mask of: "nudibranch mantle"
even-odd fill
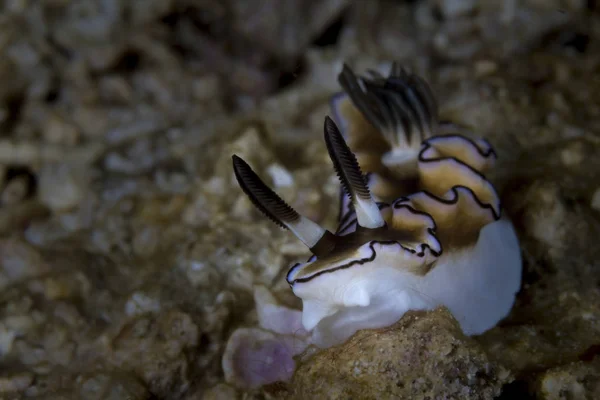
[[[511,222],[501,214],[501,205],[494,187],[483,173],[493,167],[497,155],[486,140],[469,138],[465,130],[452,124],[439,122],[436,102],[429,87],[423,79],[394,64],[389,78],[371,72],[371,78],[356,77],[346,65],[339,80],[345,92],[334,96],[332,103],[337,124],[327,116],[324,129],[326,146],[342,185],[339,228],[333,233],[297,213],[266,185],[241,158],[233,156],[234,171],[240,185],[258,209],[279,225],[292,231],[314,253],[307,262],[292,266],[286,278],[294,293],[303,301],[302,324],[311,334],[311,342],[322,348],[342,343],[358,330],[388,326],[398,321],[407,310],[432,309],[444,304],[452,312],[466,334],[479,334],[493,327],[510,312],[521,283],[522,264],[519,243]]]

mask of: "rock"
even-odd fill
[[[294,179],[290,172],[280,165],[278,164],[271,164],[267,169],[267,173],[270,175],[273,182],[274,188],[279,188],[293,186],[294,184]]]
[[[137,378],[131,375],[122,373],[107,373],[99,372],[92,375],[82,375],[77,378],[75,394],[77,398],[93,400],[144,400],[153,398],[147,390],[139,381]]]
[[[0,203],[3,206],[13,206],[23,202],[26,198],[27,195],[30,190],[31,184],[29,177],[25,175],[20,175],[8,181],[2,190],[0,196]]]
[[[360,331],[344,344],[311,355],[310,350],[306,352],[287,390],[290,399],[303,399],[316,398],[343,399],[353,398],[368,399],[388,398],[409,399],[455,398],[459,399],[493,399],[500,394],[502,386],[511,381],[510,373],[502,367],[490,361],[479,345],[473,340],[463,335],[457,322],[446,309],[440,308],[430,312],[408,312],[397,324],[385,329]]]
[[[58,115],[54,114],[49,116],[43,131],[44,138],[48,143],[57,144],[62,144],[72,146],[77,143],[80,134],[76,127]]]
[[[194,358],[186,356],[187,352],[198,347],[199,329],[189,315],[178,310],[162,311],[158,316],[142,316],[134,319],[125,325],[113,342],[111,358],[113,363],[123,369],[131,371],[142,380],[152,393],[165,397],[172,394],[175,390],[184,392],[190,384],[190,371]]]
[[[57,212],[65,211],[71,209],[80,204],[86,191],[87,178],[86,173],[86,167],[82,165],[72,165],[65,163],[49,164],[44,165],[40,173],[39,180],[39,195],[42,202],[51,209]]]
[[[595,239],[600,231],[600,225],[590,201],[594,194],[600,174],[596,161],[600,154],[600,144],[580,139],[572,139],[556,145],[536,147],[523,153],[514,167],[516,172],[504,190],[504,202],[507,214],[516,221],[525,260],[523,286],[506,326],[494,329],[477,338],[490,354],[518,376],[534,371],[576,361],[590,349],[597,345],[600,334],[600,295],[597,284],[600,252]],[[589,160],[585,163],[564,163],[560,156],[569,149],[582,151],[576,158]]]
[[[298,51],[303,49],[339,15],[349,2],[345,0],[308,1],[298,2],[292,1],[260,0],[247,2],[237,1],[231,1],[233,15],[235,19],[234,26],[238,33],[250,38],[261,47],[281,56],[294,57]],[[256,13],[256,9],[260,9],[261,13]]]
[[[24,280],[37,277],[49,271],[49,267],[37,249],[20,240],[14,239],[5,239],[0,242],[0,288],[20,282]]]
[[[536,389],[536,393],[539,399],[544,400],[590,399],[591,400],[600,398],[600,357],[596,356],[591,362],[585,362],[581,361],[547,370],[538,378]]]
[[[132,316],[141,315],[148,313],[158,313],[161,308],[160,302],[156,299],[142,292],[138,291],[133,293],[127,302],[125,306],[125,312],[128,316]]]
[[[232,387],[226,384],[219,384],[206,391],[202,397],[202,400],[237,400],[239,397],[236,390]]]
[[[301,321],[301,311],[284,306],[267,288],[257,284],[254,288],[254,300],[256,305],[259,328],[239,328],[229,337],[222,360],[222,366],[226,381],[239,388],[250,389],[280,381],[289,381],[296,368],[295,356],[305,350],[310,341],[309,333],[304,330]]]
[[[304,350],[305,345],[297,346],[300,341],[291,335],[277,335],[272,332],[257,328],[239,328],[229,338],[223,357],[222,365],[226,381],[234,386],[245,389],[250,389],[278,381],[288,381],[292,376],[296,366],[293,356]]]
[[[34,378],[33,374],[29,373],[18,373],[13,375],[0,377],[0,394],[20,391],[24,390],[32,384]]]
[[[591,201],[591,207],[597,211],[600,211],[600,188],[599,188],[595,190]]]
[[[435,2],[440,9],[445,18],[449,19],[458,17],[466,14],[470,12],[475,8],[477,4],[477,0],[439,0]]]

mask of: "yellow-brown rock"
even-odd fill
[[[511,380],[510,375],[504,368],[490,362],[487,356],[475,341],[463,335],[456,321],[444,307],[430,312],[408,312],[397,324],[385,329],[360,331],[344,344],[311,354],[305,353],[300,365],[288,387],[279,386],[266,388],[267,392],[277,391],[279,398],[299,399],[408,399],[493,399],[500,394],[502,386]]]

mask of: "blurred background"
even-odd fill
[[[233,329],[254,323],[252,285],[266,285],[291,306],[298,306],[283,278],[289,262],[305,255],[305,249],[256,212],[238,188],[231,171],[231,153],[240,154],[298,211],[327,226],[336,226],[338,186],[322,142],[322,126],[344,62],[360,73],[370,68],[386,72],[394,60],[423,76],[434,87],[443,117],[470,127],[495,145],[499,156],[497,177],[509,214],[514,217],[525,247],[526,270],[524,288],[508,329],[492,332],[479,343],[511,372],[497,389],[508,395],[553,399],[597,398],[599,387],[581,383],[600,378],[599,363],[591,364],[600,344],[597,246],[589,240],[599,234],[600,4],[588,0],[2,0],[0,11],[0,398],[164,399],[241,398],[235,380],[225,383],[221,360],[225,344]],[[561,369],[579,361],[581,369]]]

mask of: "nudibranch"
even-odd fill
[[[302,301],[302,324],[311,334],[311,342],[322,348],[339,344],[361,329],[389,326],[399,320],[406,311],[430,309],[443,305],[451,311],[467,335],[479,334],[493,327],[510,312],[520,286],[522,264],[519,243],[511,222],[502,216],[499,195],[483,173],[494,165],[496,154],[487,140],[468,137],[466,130],[449,123],[439,123],[436,101],[429,86],[422,78],[394,65],[388,78],[372,72],[369,78],[356,76],[346,65],[339,78],[345,93],[336,95],[332,102],[337,125],[330,117],[325,118],[324,137],[328,152],[341,183],[340,220],[335,234],[298,213],[264,183],[245,161],[234,155],[233,164],[235,175],[242,189],[257,208],[277,224],[289,230],[309,248],[313,255],[306,262],[291,266],[286,278],[293,291]]]

